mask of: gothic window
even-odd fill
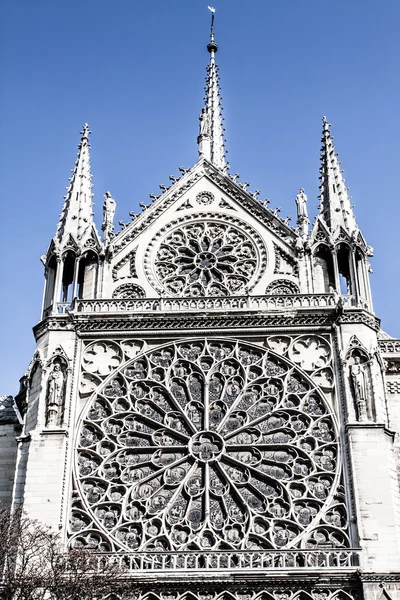
[[[339,277],[340,288],[339,293],[346,295],[347,294],[354,294],[354,287],[351,275],[350,259],[351,261],[350,251],[349,247],[345,244],[341,244],[338,248],[337,252],[337,256]]]
[[[98,257],[96,253],[92,251],[88,251],[79,259],[78,283],[77,292],[78,298],[96,298],[98,263]]]
[[[61,298],[61,302],[71,302],[73,298],[74,276],[76,256],[72,251],[68,251],[63,257],[63,272],[62,281]]]
[[[52,304],[54,297],[55,284],[57,269],[57,261],[55,256],[53,255],[48,262],[46,269],[46,283],[44,305],[44,310],[48,309]]]
[[[329,248],[323,244],[320,244],[315,251],[313,262],[314,270],[315,288],[315,292],[320,293],[330,293],[336,288],[335,281],[334,270],[332,254]]]
[[[297,547],[313,549],[348,546],[346,510],[339,487],[341,466],[334,416],[319,387],[307,373],[326,371],[332,357],[326,340],[302,336],[286,346],[287,357],[248,343],[219,339],[195,339],[165,345],[145,352],[118,366],[97,388],[88,405],[79,426],[75,468],[80,501],[75,501],[72,509],[70,531],[73,545],[87,546],[92,541],[102,548],[121,550],[259,549]]]
[[[224,296],[234,294],[244,294],[260,278],[260,253],[266,254],[262,243],[255,231],[224,222],[208,220],[183,224],[164,236],[158,244],[154,258],[154,272],[156,283],[160,289],[174,295],[193,296]],[[264,256],[263,269],[267,265]]]

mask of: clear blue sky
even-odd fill
[[[197,159],[196,137],[203,93],[210,15],[206,0],[15,0],[3,3],[0,35],[2,83],[0,100],[2,208],[1,213],[1,353],[0,394],[14,393],[35,349],[31,328],[39,318],[43,285],[43,269],[39,260],[55,231],[82,124],[87,120],[93,133],[91,154],[96,220],[100,226],[103,192],[110,190],[117,202],[117,220],[129,220],[128,214],[177,171],[178,165],[191,166]],[[400,4],[398,0],[213,0],[216,7],[216,35],[231,168],[272,200],[272,207],[281,206],[281,216],[295,215],[294,198],[301,186],[306,190],[312,217],[317,205],[321,116],[328,115],[361,230],[374,250],[372,283],[375,309],[386,332],[400,337],[398,313],[399,283],[399,115]]]

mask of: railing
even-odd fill
[[[231,311],[245,311],[249,310],[278,311],[313,308],[332,308],[336,306],[335,296],[331,294],[301,294],[295,295],[243,296],[221,297],[171,298],[143,299],[82,300],[74,300],[71,310],[80,313],[111,313],[128,312],[141,313],[166,312]]]
[[[379,346],[380,350],[383,354],[387,354],[400,353],[400,339],[391,339],[387,340],[379,340]]]
[[[47,318],[53,314],[65,314],[71,311],[73,306],[73,302],[64,302],[62,303],[57,303],[56,308],[56,309],[53,313],[53,306],[51,305],[45,309],[44,308],[43,314],[43,318]]]
[[[222,571],[227,570],[249,570],[304,569],[334,569],[355,568],[359,566],[359,551],[352,549],[328,549],[324,550],[282,550],[260,551],[256,550],[242,551],[228,551],[156,552],[122,554],[97,554],[98,569],[102,570],[109,562],[118,563],[121,568],[131,572],[145,571],[214,570]]]
[[[354,295],[346,294],[347,295],[343,295],[339,296],[343,299],[344,306],[347,307],[353,307],[362,308],[366,310],[369,310],[369,306],[367,300],[364,299],[360,297],[359,296],[358,301]]]

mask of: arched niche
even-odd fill
[[[98,255],[93,250],[89,250],[82,255],[79,260],[79,265],[77,281],[77,297],[81,299],[90,298],[96,298],[98,271]]]
[[[60,302],[71,302],[73,298],[74,279],[75,271],[76,256],[74,252],[69,250],[62,257],[63,263],[62,280],[61,287],[61,291]]]
[[[343,295],[351,295],[356,293],[356,289],[352,267],[351,258],[351,251],[349,246],[344,243],[340,243],[336,248],[339,282],[340,289],[336,291]]]
[[[45,423],[46,427],[58,427],[62,424],[65,405],[65,397],[66,389],[68,364],[66,359],[60,355],[56,355],[51,361],[47,368],[48,373],[46,382]]]
[[[346,359],[348,374],[348,381],[353,403],[354,412],[356,420],[360,422],[371,421],[375,421],[375,409],[372,394],[371,363],[371,356],[361,347],[354,347],[347,352]]]
[[[369,298],[369,284],[366,263],[366,257],[363,251],[358,247],[355,252],[355,267],[360,299],[361,302],[368,302]]]
[[[43,306],[44,312],[52,305],[54,297],[57,268],[58,265],[56,256],[53,254],[49,259],[46,265],[45,270],[46,284],[44,296]]]
[[[336,288],[335,281],[333,257],[330,248],[324,244],[319,244],[316,248],[313,255],[314,280],[315,282],[315,292],[320,293],[329,293]]]

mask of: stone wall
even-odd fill
[[[11,396],[0,397],[0,506],[6,506],[11,504],[17,454],[17,449],[18,445],[16,438],[19,434],[21,428],[16,414],[13,408],[13,401]]]

